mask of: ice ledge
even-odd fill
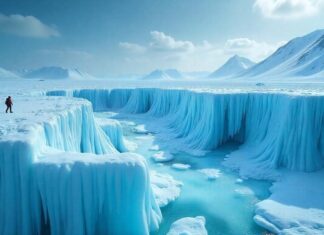
[[[94,121],[91,104],[85,100],[63,97],[16,97],[15,102],[15,114],[1,115],[0,120],[0,226],[1,234],[41,234],[50,232],[53,234],[147,234],[151,231],[156,230],[161,219],[160,211],[155,202],[150,186],[150,180],[147,167],[143,158],[134,154],[120,155],[102,130]]]
[[[260,226],[262,226],[275,233],[286,234],[323,234],[324,228],[324,184],[323,180],[324,176],[324,170],[312,173],[294,172],[282,172],[281,180],[275,182],[271,189],[272,194],[269,198],[260,202],[256,206],[256,215],[254,219]]]
[[[42,146],[49,146],[66,151],[85,152],[89,152],[99,154],[117,152],[110,140],[106,137],[101,129],[96,123],[93,115],[91,103],[85,100],[66,97],[19,97],[15,99],[14,114],[1,115],[0,120],[0,142],[9,141],[7,142],[19,141],[28,143],[40,150]]]
[[[117,108],[126,113],[145,113],[148,117],[161,118],[161,125],[155,125],[155,128],[165,128],[168,132],[166,139],[177,141],[178,150],[201,153],[206,150],[212,150],[229,141],[234,140],[241,142],[242,146],[238,151],[229,156],[229,162],[237,154],[244,154],[248,148],[251,155],[245,158],[260,166],[273,169],[278,168],[286,168],[293,170],[310,172],[323,168],[324,146],[324,95],[320,93],[312,93],[262,92],[245,92],[234,90],[199,91],[174,89],[138,88],[136,89],[118,89],[106,90],[102,89],[65,91],[49,91],[46,95],[65,95],[85,98],[92,102],[95,109],[108,109]]]
[[[33,181],[39,193],[43,207],[44,223],[50,224],[51,234],[132,234],[137,235],[147,234],[151,231],[157,230],[161,219],[161,214],[158,206],[153,198],[150,183],[150,179],[145,159],[139,155],[130,153],[103,155],[101,157],[91,154],[83,154],[63,152],[51,149],[47,149],[33,166],[35,172]]]

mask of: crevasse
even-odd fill
[[[161,213],[152,195],[148,171],[145,160],[139,155],[127,153],[120,154],[94,120],[91,104],[89,102],[72,99],[50,97],[38,98],[34,100],[26,100],[26,105],[31,102],[35,105],[31,109],[45,104],[47,108],[55,111],[33,110],[22,114],[23,118],[18,119],[19,125],[13,128],[8,123],[7,130],[2,130],[5,134],[0,136],[0,234],[146,234],[157,229],[161,218]],[[68,103],[67,107],[60,106]],[[30,120],[26,118],[30,114]]]
[[[251,150],[245,158],[264,168],[286,168],[299,171],[314,171],[322,168],[324,156],[324,96],[305,94],[253,92],[247,93],[232,91],[221,91],[208,92],[188,90],[136,88],[138,89],[86,90],[77,90],[68,92],[60,91],[49,91],[46,95],[69,95],[89,99],[96,109],[105,110],[115,108],[127,113],[143,113],[163,120],[164,125],[170,130],[177,139],[193,150],[212,150],[231,140],[236,140],[242,143],[240,149],[230,154],[228,161],[235,161],[235,155],[246,154],[246,149]],[[96,97],[105,97],[102,101]]]

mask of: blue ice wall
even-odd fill
[[[127,89],[109,90],[87,90],[88,94],[83,96],[90,100],[95,107],[99,100],[92,100],[91,97],[96,97],[96,93],[106,92],[106,100],[99,101],[99,107],[114,108],[118,108],[127,113],[142,113],[159,118],[163,118],[164,123],[175,136],[193,150],[213,150],[229,140],[237,139],[242,143],[242,148],[252,147],[251,158],[267,167],[276,168],[281,167],[301,171],[313,171],[323,167],[324,153],[324,96],[306,94],[264,93],[253,92],[249,93],[231,92],[222,91],[218,92],[200,92],[187,90],[149,89],[137,89],[131,90]],[[50,95],[60,95],[58,90],[50,93]],[[74,91],[75,95],[84,93]]]
[[[66,151],[70,151],[79,152],[100,154],[111,153],[117,153],[117,151],[111,142],[109,138],[107,138],[103,131],[94,120],[91,104],[73,107],[63,114],[58,114],[49,122],[44,122],[44,132],[46,143],[46,145]]]
[[[52,96],[67,96],[87,99],[93,104],[93,108],[95,112],[103,111],[111,108],[115,109],[119,109],[125,106],[127,103],[131,94],[132,94],[132,89],[116,89],[112,90],[104,89],[84,89],[80,90],[67,90],[47,91],[45,95]]]
[[[126,146],[124,138],[123,133],[122,127],[119,121],[111,119],[106,119],[97,118],[96,120],[97,122],[105,133],[109,138],[109,139],[115,148],[120,152],[124,152],[128,151],[127,147]]]
[[[50,150],[45,152],[44,156],[40,156],[34,167],[33,181],[37,186],[42,207],[43,217],[43,223],[50,224],[50,230],[52,235],[73,234],[77,235],[82,234],[132,234],[137,235],[148,234],[158,228],[161,218],[160,210],[152,195],[148,169],[144,158],[138,155],[129,153],[104,155],[99,157],[91,154],[83,154],[55,151]]]
[[[82,105],[73,105],[67,110],[54,114],[43,122],[36,121],[30,128],[11,130],[17,135],[0,137],[0,234],[24,234],[29,235],[49,233],[58,234],[146,234],[157,229],[161,218],[161,214],[152,194],[147,166],[143,158],[134,154],[128,154],[120,155],[101,128],[95,123],[91,104],[84,101]]]

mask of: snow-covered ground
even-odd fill
[[[0,82],[2,88],[0,94],[3,100],[10,94],[14,100],[14,113],[0,115],[0,171],[6,177],[0,177],[0,187],[2,192],[1,197],[0,228],[7,233],[20,233],[24,230],[26,234],[32,234],[40,228],[46,216],[54,234],[69,233],[58,221],[64,220],[71,230],[77,224],[83,223],[81,230],[91,233],[97,228],[104,233],[108,228],[104,226],[99,228],[94,223],[97,214],[93,212],[86,213],[86,207],[95,208],[103,203],[102,198],[106,196],[105,191],[114,185],[110,180],[117,178],[121,181],[123,197],[112,207],[108,207],[110,198],[108,194],[106,203],[107,213],[100,220],[114,217],[108,211],[112,208],[124,214],[120,222],[116,216],[108,226],[112,234],[117,234],[127,227],[117,224],[135,218],[127,228],[142,235],[157,229],[161,218],[160,213],[152,193],[146,162],[140,156],[127,153],[120,156],[122,136],[120,130],[112,134],[104,128],[114,126],[114,130],[120,128],[118,122],[95,121],[90,103],[82,99],[76,99],[69,97],[48,97],[44,95],[64,95],[85,98],[92,102],[94,110],[101,111],[118,108],[124,114],[145,114],[147,119],[154,118],[155,122],[147,122],[145,126],[132,126],[137,130],[147,130],[139,134],[150,137],[149,133],[157,133],[163,146],[173,153],[181,151],[189,152],[194,155],[200,155],[216,148],[229,141],[237,141],[241,144],[240,148],[228,154],[225,165],[238,171],[242,178],[270,179],[274,181],[270,197],[256,205],[254,220],[260,225],[275,233],[297,234],[303,232],[307,234],[323,233],[324,224],[323,186],[324,131],[324,84],[315,80],[311,83],[267,83],[261,87],[251,83],[219,83],[210,81],[206,82],[143,83],[114,81],[61,81],[15,80],[5,79]],[[58,190],[65,192],[69,188],[81,197],[75,201],[77,210],[83,205],[85,210],[73,220],[67,219],[64,201],[71,201],[70,195],[61,195]],[[154,180],[163,188],[169,188],[173,198],[161,197],[159,205],[174,200],[178,192],[169,179]],[[49,182],[62,180],[62,184],[55,185],[58,201],[51,196],[52,188]],[[89,181],[96,173],[98,169],[108,176],[104,179]],[[220,173],[206,166],[203,173],[217,178]],[[126,206],[137,200],[143,202],[145,210]],[[91,197],[94,204],[82,204],[82,197]],[[83,192],[77,187],[81,184],[95,191]],[[29,188],[24,180],[32,180],[36,185]],[[238,189],[238,195],[249,193],[247,189]],[[7,178],[18,179],[15,184],[8,184]],[[121,172],[126,171],[135,175],[130,178]],[[40,206],[45,208],[46,215],[41,215]],[[93,181],[97,184],[107,188],[93,187]],[[38,212],[35,217],[29,215],[31,211]],[[22,222],[18,217],[20,212],[24,216]],[[117,141],[111,141],[110,137],[115,135]],[[29,200],[29,193],[37,194]],[[139,218],[138,213],[146,215]],[[147,89],[132,89],[140,87]],[[99,195],[95,199],[92,195]],[[136,194],[130,197],[131,192]],[[103,159],[93,160],[97,157]],[[160,87],[152,89],[148,87]]]

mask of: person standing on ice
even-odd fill
[[[5,102],[5,103],[7,107],[6,112],[7,113],[9,109],[11,114],[12,112],[13,114],[12,110],[13,100],[12,102],[11,96],[8,96]]]

